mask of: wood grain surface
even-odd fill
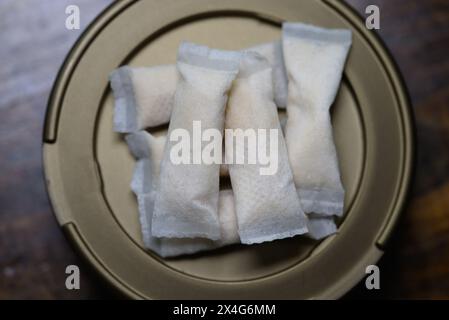
[[[0,299],[93,299],[118,297],[81,260],[74,252],[64,237],[54,218],[46,193],[42,170],[41,138],[47,98],[57,71],[70,47],[83,30],[69,31],[65,29],[65,7],[70,4],[77,4],[81,11],[82,29],[104,8],[109,4],[111,0],[22,0],[1,0],[0,6]],[[416,174],[409,202],[384,256],[379,264],[381,271],[381,291],[367,291],[362,283],[346,295],[347,299],[370,298],[427,298],[440,299],[449,298],[449,44],[449,0],[347,0],[363,16],[367,5],[374,4],[381,9],[381,28],[378,32],[397,61],[408,86],[415,113],[417,133],[417,153]],[[81,290],[70,291],[65,288],[65,267],[71,263],[81,267]]]

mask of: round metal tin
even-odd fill
[[[404,203],[410,180],[413,160],[413,124],[406,92],[396,68],[383,45],[347,5],[337,1],[257,0],[188,0],[144,1],[122,0],[113,4],[98,17],[81,37],[68,56],[54,85],[47,112],[43,147],[45,172],[48,189],[58,222],[89,262],[112,284],[130,298],[237,299],[241,298],[268,299],[339,298],[364,276],[367,265],[376,263],[382,254],[384,246]],[[123,64],[141,66],[175,62],[177,45],[183,39],[225,49],[237,49],[280,38],[281,21],[300,21],[327,27],[350,28],[353,32],[353,44],[348,60],[341,89],[332,110],[332,118],[342,177],[346,189],[345,216],[339,223],[338,233],[320,242],[300,237],[252,246],[237,245],[210,252],[174,259],[162,259],[143,249],[140,236],[136,201],[129,187],[134,162],[121,135],[113,132],[112,125],[113,100],[108,83],[108,73]]]

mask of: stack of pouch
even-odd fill
[[[344,190],[341,182],[336,151],[333,140],[329,109],[336,95],[351,42],[350,30],[326,29],[298,23],[283,23],[283,40],[263,44],[241,52],[217,50],[185,42],[180,45],[177,64],[143,68],[121,67],[111,73],[110,80],[115,100],[114,127],[115,132],[129,133],[125,138],[136,161],[131,187],[137,198],[144,245],[164,258],[208,250],[235,243],[251,244],[304,234],[313,239],[321,239],[338,232],[333,218],[343,215]],[[192,132],[193,121],[201,121],[202,129],[257,129],[278,130],[278,167],[275,175],[261,175],[262,166],[243,164],[173,164],[170,158],[170,151],[174,144],[164,135],[154,136],[142,129],[169,124],[168,134],[179,128]],[[287,119],[283,135],[275,107],[287,109]],[[229,174],[233,190],[219,190],[219,177]],[[224,160],[229,156],[231,148],[226,141]],[[269,148],[271,142],[269,138],[263,143]]]

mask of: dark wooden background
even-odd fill
[[[82,263],[64,238],[55,220],[46,194],[42,171],[41,148],[42,127],[48,94],[57,71],[65,55],[81,31],[68,31],[64,28],[65,6],[76,3],[81,9],[82,28],[111,1],[107,0],[22,0],[1,0],[0,5],[0,299],[88,299],[116,297],[106,285]],[[449,41],[449,0],[347,0],[362,16],[368,4],[377,4],[381,11],[381,29],[379,33],[397,60],[409,89],[416,116],[418,153],[416,175],[410,200],[386,253],[379,265],[381,269],[381,291],[367,291],[361,283],[345,297],[350,298],[449,298]],[[81,267],[81,291],[69,291],[65,289],[65,266],[75,263]]]

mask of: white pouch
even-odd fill
[[[177,67],[180,74],[175,95],[173,109],[170,121],[168,139],[165,148],[161,167],[159,191],[155,200],[152,228],[152,234],[157,237],[193,238],[199,237],[217,240],[221,238],[217,207],[218,208],[219,175],[222,141],[211,140],[207,145],[215,144],[214,150],[219,150],[220,161],[209,164],[202,163],[201,155],[202,149],[206,143],[201,142],[201,137],[196,137],[194,131],[194,122],[199,121],[202,130],[213,129],[223,133],[225,107],[227,100],[227,94],[237,74],[241,52],[216,50],[190,43],[184,42],[179,47]],[[190,146],[188,163],[174,164],[172,154],[180,142],[171,141],[172,133],[179,133],[182,129],[188,136]]]
[[[131,152],[136,159],[136,163],[132,180],[131,187],[137,197],[142,236],[145,247],[152,250],[162,257],[171,257],[186,254],[190,254],[205,250],[209,250],[231,244],[240,242],[237,229],[237,224],[234,206],[234,199],[232,190],[223,190],[219,191],[218,213],[220,224],[221,239],[217,241],[201,238],[157,238],[152,235],[151,228],[154,205],[154,200],[157,193],[159,177],[160,165],[162,159],[166,136],[160,136],[156,137],[145,131],[140,131],[135,133],[129,134],[125,137]]]
[[[139,67],[139,68],[124,66],[113,71],[110,75],[110,81],[115,100],[114,113],[114,130],[117,132],[134,132],[143,129],[163,125],[169,122],[173,106],[173,100],[179,75],[175,65],[162,65],[151,67]],[[279,108],[285,108],[287,101],[287,78],[285,70],[282,52],[282,46],[280,40],[259,45],[248,50],[257,52],[266,57],[272,67],[273,73],[274,98],[276,103]]]
[[[158,66],[145,68],[143,67],[133,68],[126,66],[121,67],[113,71],[110,75],[110,82],[115,100],[114,113],[114,131],[123,133],[134,132],[149,127],[154,127],[168,123],[172,111],[174,94],[179,76],[175,65],[162,65]]]
[[[344,190],[341,182],[336,151],[333,139],[332,128],[329,109],[334,100],[341,81],[342,74],[348,52],[351,45],[351,30],[335,29],[325,29],[298,23],[283,23],[283,50],[288,78],[288,98],[287,111],[288,117],[285,129],[285,135],[291,167],[293,171],[294,179],[303,208],[306,213],[313,212],[326,215],[343,215]]]
[[[227,108],[226,120],[225,147],[226,160],[228,168],[235,199],[235,204],[241,242],[245,244],[257,243],[290,237],[307,232],[306,217],[303,212],[297,195],[289,162],[285,143],[280,126],[277,110],[273,100],[272,71],[266,59],[256,53],[246,51],[242,58],[239,75],[234,84]],[[235,133],[239,130],[253,132],[257,139],[251,145],[229,134],[229,128]],[[268,150],[275,153],[274,165],[277,169],[269,170],[261,161],[260,155]],[[266,129],[265,134],[258,135],[261,130]],[[244,155],[248,155],[248,159],[241,159]],[[269,135],[275,133],[274,139]],[[256,161],[250,160],[252,155]],[[261,148],[256,151],[253,147]],[[237,161],[239,158],[244,161]]]

